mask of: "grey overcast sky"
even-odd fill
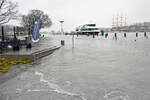
[[[133,24],[131,23],[141,22],[150,21],[150,0],[12,0],[10,1],[18,2],[19,6],[18,8],[20,14],[26,14],[32,9],[38,9],[42,10],[49,15],[52,21],[53,21],[53,26],[48,30],[52,30],[59,31],[60,29],[60,25],[59,20],[64,20],[64,30],[67,31],[75,30],[75,29],[77,26],[91,22],[96,23],[98,27],[111,27],[113,15],[117,16],[117,14],[127,16],[127,24]]]

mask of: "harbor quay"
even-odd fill
[[[0,53],[0,57],[6,57],[10,58],[9,57],[17,60],[21,58],[26,58],[34,61],[45,56],[47,56],[52,53],[56,50],[60,48],[61,46],[61,44],[54,45],[56,44],[52,43],[51,44],[51,40],[48,40],[48,45],[47,42],[46,44],[47,40],[46,38],[41,38],[39,42],[37,43],[32,43],[32,47],[30,48],[26,48],[26,46],[22,46],[19,50],[15,50],[15,51],[11,49],[10,51],[9,49],[5,51],[1,54]]]
[[[47,56],[51,54],[56,50],[60,48],[60,46],[51,46],[53,47],[46,48],[42,50],[38,50],[38,46],[36,49],[35,47],[36,51],[32,49],[24,51],[25,52],[21,52],[24,50],[21,51],[13,52],[8,52],[0,55],[0,57],[5,57],[12,58],[17,60],[23,58],[29,59],[33,61],[35,61],[43,57]]]
[[[18,66],[22,66],[22,64],[28,64],[28,63],[32,65],[33,64],[38,60],[43,57],[48,56],[61,47],[61,45],[52,43],[50,42],[53,40],[49,39],[48,42],[46,38],[42,38],[41,37],[40,42],[36,43],[32,43],[32,48],[29,48],[29,49],[24,46],[22,46],[19,50],[15,51],[12,49],[7,50],[5,51],[1,54],[0,55],[0,73],[1,77],[0,79],[1,83],[9,79],[9,78],[13,78],[11,77],[18,74],[16,73],[21,73],[19,72],[15,72],[18,68]],[[50,44],[45,44],[45,42],[49,43]],[[24,68],[25,67],[20,68],[23,70]]]

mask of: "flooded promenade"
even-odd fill
[[[150,96],[150,60],[150,34],[147,33],[148,38],[144,38],[144,33],[139,33],[139,36],[137,38],[135,33],[127,33],[125,39],[122,34],[117,33],[118,37],[117,40],[113,40],[113,34],[108,34],[108,38],[103,37],[99,36],[94,38],[91,36],[74,36],[74,46],[72,40],[72,36],[64,36],[60,35],[52,36],[47,36],[45,39],[44,46],[52,44],[59,45],[61,40],[65,40],[65,46],[61,48],[52,54],[39,60],[35,63],[31,65],[23,65],[19,67],[31,67],[26,69],[21,73],[1,84],[0,85],[0,100],[149,100]]]

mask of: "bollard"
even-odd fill
[[[126,33],[124,33],[124,37],[126,38]]]
[[[72,40],[72,48],[74,48],[74,35],[73,33]]]
[[[26,49],[31,49],[32,48],[32,44],[30,42],[28,45],[27,43]]]
[[[136,37],[138,37],[138,33],[136,33]]]
[[[0,43],[0,54],[2,54],[2,45]]]
[[[147,40],[148,37],[146,33],[145,31],[144,36],[144,38],[145,36]]]
[[[105,36],[106,39],[108,37],[108,33],[106,33]]]
[[[65,45],[65,41],[63,40],[61,40],[61,45],[64,46]]]
[[[117,41],[117,33],[115,33],[114,36]]]
[[[93,38],[95,38],[95,34],[93,34]]]
[[[114,36],[117,37],[117,33],[115,33]]]
[[[147,37],[147,35],[145,31],[144,33],[144,37]]]
[[[107,32],[107,36],[108,38],[108,34]]]
[[[13,51],[19,51],[20,49],[19,45],[15,45],[14,47],[13,45]]]

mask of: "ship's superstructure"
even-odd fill
[[[98,35],[100,32],[100,30],[97,26],[96,28],[96,24],[84,24],[86,25],[82,25],[77,28],[76,29],[77,34],[86,35],[92,35],[93,34]]]

